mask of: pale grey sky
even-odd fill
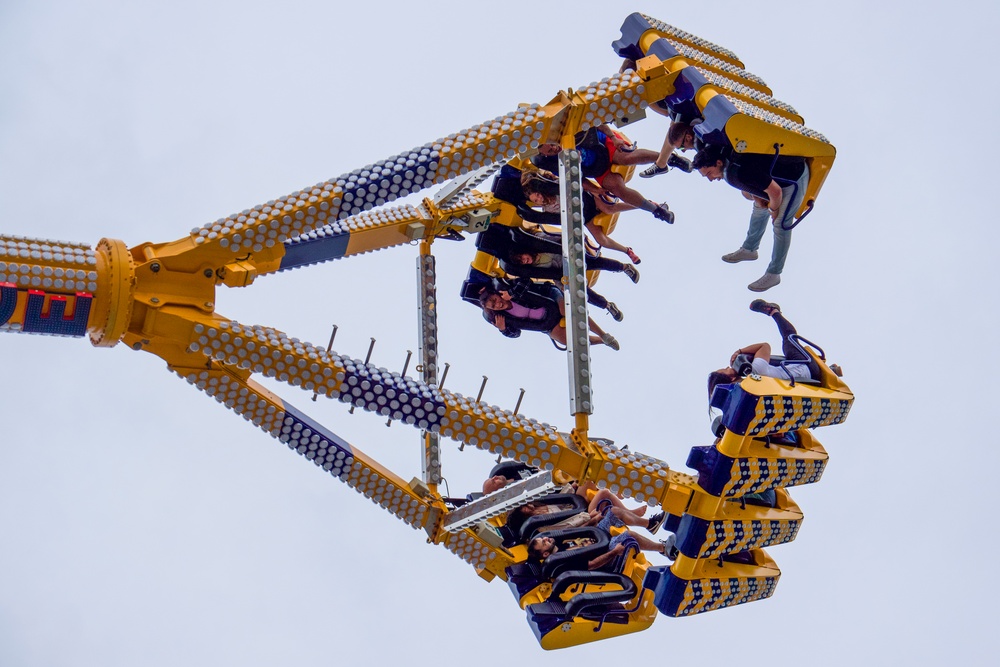
[[[990,52],[999,21],[992,3],[830,3],[763,12],[759,3],[613,5],[593,2],[362,3],[348,9],[318,2],[5,2],[0,5],[0,231],[93,244],[108,236],[129,244],[174,240],[196,226],[411,148],[616,72],[621,62],[610,47],[626,14],[637,9],[728,48],[838,147],[838,158],[812,215],[796,232],[781,285],[766,294],[843,368],[857,399],[847,424],[815,432],[831,455],[822,483],[791,491],[806,517],[796,542],[769,550],[784,573],[772,599],[683,620],[662,617],[646,632],[565,651],[558,659],[765,662],[774,665],[991,664],[997,585],[988,570],[998,541],[987,519],[987,484],[999,461],[989,424],[988,380],[997,339],[996,248],[991,169],[981,155],[998,143]],[[463,563],[166,371],[163,361],[125,348],[97,349],[80,339],[0,336],[3,437],[0,446],[0,664],[5,667],[157,665],[501,664],[537,658],[541,651],[505,583],[482,581]],[[746,309],[764,262],[727,266],[718,257],[740,245],[749,207],[733,188],[676,172],[638,185],[650,198],[667,200],[678,216],[671,228],[640,212],[623,215],[615,235],[643,256],[641,283],[607,275],[598,286],[627,313],[620,325],[601,315],[623,351],[593,350],[597,411],[591,430],[683,468],[688,449],[710,443],[704,377],[741,344],[777,338],[770,322]],[[218,312],[325,345],[333,322],[340,325],[335,350],[361,358],[375,336],[375,363],[397,371],[416,342],[415,247],[404,247],[262,279],[247,290],[219,289]],[[456,296],[474,245],[437,242],[442,360],[451,364],[447,387],[472,396],[488,374],[485,400],[510,408],[524,386],[522,413],[569,430],[565,361],[540,334],[506,341]],[[409,428],[279,387],[280,394],[406,478],[419,475],[418,436]],[[447,444],[443,471],[455,496],[477,486],[493,461],[487,454]],[[625,130],[643,146],[658,147],[667,123],[655,116]]]

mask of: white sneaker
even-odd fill
[[[748,285],[748,289],[755,292],[763,292],[779,284],[780,282],[780,275],[766,272],[762,277]]]
[[[722,256],[722,260],[728,263],[738,263],[744,261],[750,261],[758,259],[758,254],[756,250],[748,250],[742,247],[738,248],[740,249]]]
[[[620,345],[614,336],[606,332],[601,336],[601,338],[603,343],[612,349],[616,351],[620,351]]]

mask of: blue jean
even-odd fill
[[[791,230],[782,229],[781,222],[787,218],[790,223],[804,198],[806,189],[809,179],[809,170],[807,164],[797,182],[798,188],[793,199],[792,195],[795,188],[791,185],[782,187],[782,203],[779,209],[777,219],[772,222],[774,241],[770,263],[766,269],[767,273],[781,274],[791,241]],[[770,218],[770,213],[768,209],[754,207],[750,219],[747,236],[742,245],[743,249],[757,251]]]

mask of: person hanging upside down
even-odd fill
[[[606,234],[604,230],[593,221],[597,213],[615,214],[636,208],[622,201],[611,203],[584,190],[582,197],[585,227],[592,237],[601,247],[626,254],[635,265],[642,261],[632,248],[619,243]],[[560,210],[558,177],[552,172],[543,169],[523,171],[521,178],[522,189],[527,201],[542,208],[545,212],[558,214]],[[554,220],[552,224],[560,224],[560,220]]]
[[[513,297],[509,292],[496,289],[492,286],[486,286],[480,291],[479,300],[484,312],[490,321],[502,332],[528,330],[545,331],[557,343],[566,345],[565,305],[561,289],[551,284],[538,286],[540,294],[527,293],[518,297]],[[589,337],[591,344],[604,344],[617,351],[621,348],[615,337],[601,329],[593,319],[588,317],[589,330],[595,334]]]
[[[783,367],[772,363],[770,345],[765,342],[748,345],[737,350],[731,355],[730,364],[735,363],[739,355],[746,355],[752,358],[752,372],[757,375],[787,380],[789,372],[795,379],[813,380],[821,377],[815,361],[790,341],[790,336],[796,333],[796,328],[782,315],[779,304],[768,302],[762,299],[756,299],[750,303],[750,310],[767,315],[775,321],[782,339],[782,352],[786,361],[800,361],[805,363],[787,364]],[[731,366],[713,371],[708,378],[708,393],[710,401],[715,387],[720,384],[728,384],[739,381],[741,375]],[[843,375],[839,365],[833,364],[829,368],[838,376]]]
[[[556,269],[562,272],[562,254],[547,252],[516,252],[511,254],[510,259],[512,263],[518,266],[531,266],[546,269]],[[634,265],[607,258],[590,255],[585,256],[585,265],[587,270],[592,270],[616,272],[622,272],[634,283],[638,283],[640,274]]]
[[[782,156],[775,161],[774,156],[748,153],[725,156],[721,149],[715,146],[698,151],[692,166],[711,181],[724,180],[754,202],[747,235],[741,247],[735,251],[722,256],[723,262],[732,263],[758,259],[757,249],[770,219],[774,240],[770,264],[762,277],[747,286],[751,291],[762,292],[778,285],[791,241],[791,229],[785,229],[784,223],[793,219],[804,198],[809,179],[809,169],[804,157]],[[781,178],[784,184],[779,184],[774,178]]]
[[[508,261],[500,264],[509,276],[522,276],[522,267],[530,267],[551,273],[546,274],[536,271],[528,277],[541,278],[555,281],[562,279],[562,254],[550,252],[515,252],[509,255]],[[638,282],[640,275],[636,266],[610,259],[587,254],[585,262],[587,270],[600,270],[623,273],[634,283]],[[586,290],[588,304],[608,312],[614,320],[619,322],[623,320],[624,314],[618,306],[588,286]]]
[[[647,199],[637,191],[628,187],[623,177],[611,169],[613,165],[631,166],[654,163],[658,155],[656,151],[645,149],[635,149],[605,124],[596,128],[592,128],[577,137],[576,148],[580,153],[584,189],[597,196],[608,194],[632,206],[652,213],[654,217],[672,224],[675,217],[666,204],[658,204]],[[558,163],[556,156],[563,148],[557,143],[546,143],[539,146],[539,154],[533,160],[537,167],[558,173]],[[586,179],[594,179],[598,185],[591,183]]]
[[[677,168],[689,174],[693,169],[691,161],[674,153],[675,150],[685,151],[696,147],[696,137],[690,124],[674,120],[670,125],[662,147],[654,163],[638,174],[643,178],[649,178],[661,174],[667,173],[671,167]]]

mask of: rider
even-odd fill
[[[657,218],[672,224],[675,217],[666,204],[658,204],[647,199],[643,195],[627,186],[623,176],[611,170],[613,165],[637,165],[653,163],[658,155],[655,151],[644,149],[635,149],[606,125],[595,127],[577,137],[576,148],[580,152],[584,189],[598,196],[608,193],[630,205],[650,212]],[[556,155],[563,149],[559,143],[546,143],[539,146],[539,155],[532,160],[539,168],[558,173]],[[592,178],[597,182],[596,186],[587,180]]]
[[[730,360],[731,364],[736,361],[737,356],[744,355],[752,357],[752,372],[761,376],[788,379],[789,372],[796,379],[819,379],[819,371],[815,361],[789,340],[789,336],[796,333],[796,329],[782,314],[778,304],[756,299],[750,303],[750,310],[767,315],[775,321],[782,339],[782,352],[786,361],[801,361],[807,363],[795,363],[780,367],[771,363],[771,346],[765,342],[748,345],[739,349],[733,353]],[[730,366],[713,371],[708,378],[708,392],[710,401],[715,387],[719,384],[729,384],[739,380],[739,372]],[[829,368],[839,376],[843,373],[838,365],[833,364]]]

